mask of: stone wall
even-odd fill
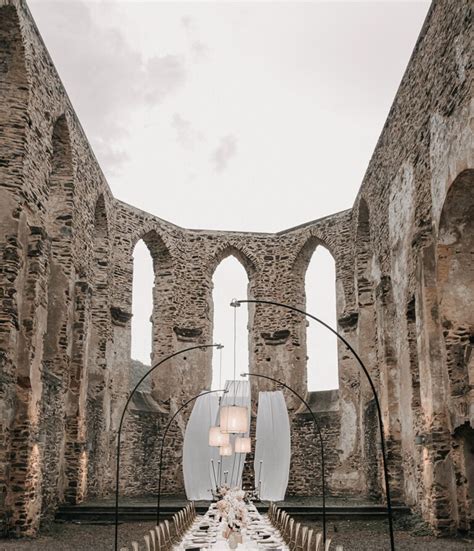
[[[153,299],[153,363],[180,349],[213,341],[212,277],[216,266],[230,254],[243,264],[249,279],[248,296],[305,307],[304,275],[316,246],[326,247],[335,259],[338,330],[364,361],[378,391],[384,423],[393,498],[411,505],[441,533],[472,527],[474,488],[473,457],[474,405],[472,241],[473,200],[472,5],[468,0],[439,0],[432,5],[352,209],[275,234],[186,230],[117,200],[110,191],[24,1],[0,0],[0,530],[11,535],[35,534],[43,520],[51,518],[58,504],[109,495],[113,488],[116,433],[130,385],[131,313],[134,245],[142,238],[152,254],[155,276]],[[376,410],[372,391],[352,354],[339,343],[339,390],[328,408],[316,412],[326,445],[328,488],[333,495],[383,496]],[[124,422],[122,493],[140,496],[156,492],[157,441],[170,412],[211,383],[211,348],[178,356],[154,372],[151,391],[136,397]],[[298,313],[258,304],[249,308],[250,370],[279,378],[306,396],[306,321]],[[292,426],[292,473],[288,493],[306,495],[320,492],[319,449],[311,423],[292,396],[286,395]],[[180,464],[182,438],[188,411],[175,424],[166,446],[165,493],[183,492]],[[253,399],[270,385],[252,380]]]

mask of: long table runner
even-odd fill
[[[198,550],[226,551],[230,549],[229,542],[224,536],[226,528],[226,522],[222,520],[215,504],[212,504],[206,513],[202,516],[198,516],[179,544],[173,547],[173,551]],[[271,523],[266,515],[261,515],[253,504],[247,504],[247,524],[241,531],[242,543],[237,544],[237,551],[263,550],[268,551],[289,551],[279,531]]]

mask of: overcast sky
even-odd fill
[[[183,227],[274,232],[351,207],[429,7],[429,2],[239,2],[220,2],[57,1],[29,0],[30,8],[87,135],[115,196]],[[133,357],[149,362],[149,313],[151,297],[142,291],[150,280],[147,254],[141,246],[136,252]],[[335,385],[334,369],[322,369],[331,363],[331,354],[312,345],[308,355],[323,366],[310,384],[314,388],[329,388]],[[236,296],[242,270],[229,260],[219,272],[220,296]],[[220,339],[230,344],[230,322],[227,301],[216,304]],[[313,269],[307,285],[311,295],[320,293],[331,274],[329,268]],[[332,319],[331,305],[323,305],[316,297],[310,307],[324,319]]]

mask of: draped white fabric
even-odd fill
[[[281,391],[273,392],[260,392],[259,395],[256,434],[256,444],[254,466],[256,487],[260,483],[260,495],[261,499],[272,501],[279,501],[284,499],[285,494],[288,483],[291,453],[290,428],[288,413],[284,397]]]
[[[214,393],[200,396],[196,401],[185,431],[183,450],[183,470],[185,489],[188,500],[212,500],[211,488],[215,487],[214,478],[211,466],[211,450],[216,449],[209,447],[208,442],[209,427],[215,424],[219,404],[218,395]]]
[[[218,448],[211,448],[215,466],[220,461],[219,473],[220,483],[224,484],[226,481],[229,486],[241,486],[242,476],[246,454],[242,453],[234,453],[228,457],[220,457]],[[248,407],[248,426],[250,426],[250,382],[238,380],[236,381],[226,381],[225,388],[228,392],[222,397],[221,406],[229,406],[234,405]],[[230,435],[230,440],[233,451],[235,448],[235,441],[236,435]],[[218,414],[214,420],[215,424],[219,423]],[[237,436],[248,436],[249,432]]]

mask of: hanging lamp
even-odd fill
[[[231,456],[233,452],[232,447],[232,446],[229,442],[229,444],[222,446],[219,447],[219,455],[222,456]]]
[[[221,432],[220,426],[212,426],[209,430],[209,446],[214,447],[219,447],[227,445],[230,443],[230,438],[228,433]]]
[[[220,426],[211,426],[209,430],[209,436],[208,440],[209,446],[214,447],[219,447],[227,445],[230,443],[230,438],[228,433],[222,433]],[[223,345],[218,348],[219,352],[219,388],[221,388],[222,370],[222,351]],[[209,412],[211,416],[211,411],[209,411]]]
[[[250,453],[251,451],[251,438],[249,437],[237,437],[235,440],[235,452],[238,453]]]
[[[236,309],[234,309],[234,325],[233,346],[234,350],[233,365],[234,373],[233,377],[234,395],[233,405],[227,405],[220,408],[220,429],[222,433],[234,434],[245,433],[248,431],[248,409],[244,406],[238,406],[236,403],[237,386],[236,381]]]
[[[230,406],[223,406],[220,410],[220,431],[225,434],[236,433],[246,433],[248,429],[248,411],[246,407],[234,405]]]

